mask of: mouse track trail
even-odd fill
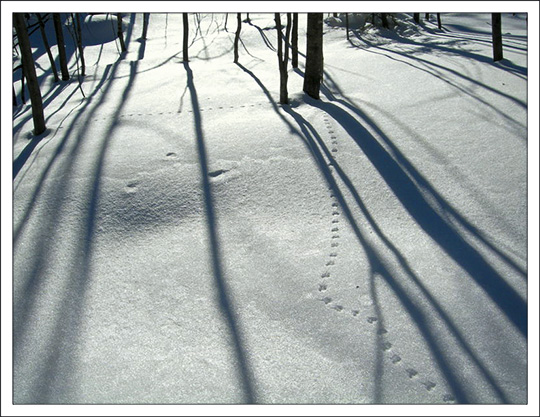
[[[323,272],[319,275],[318,290],[320,296],[319,300],[323,302],[324,306],[337,314],[349,314],[369,325],[376,326],[380,318],[372,313],[366,312],[365,308],[344,305],[335,301],[331,296],[334,278],[336,274],[335,270],[340,261],[340,253],[341,237],[340,233],[341,221],[341,208],[333,191],[329,188],[329,196],[330,202],[328,211],[331,215],[329,227],[330,247],[324,261]],[[378,341],[377,346],[389,360],[391,364],[402,368],[412,383],[421,384],[426,390],[434,395],[437,393],[437,384],[430,379],[428,375],[423,375],[412,366],[404,361],[392,341],[392,335],[386,328],[379,326],[376,331]],[[333,157],[336,161],[339,153],[339,142],[336,130],[332,125],[329,115],[325,114],[323,118],[325,124],[327,136],[331,142],[330,148]],[[443,403],[451,404],[456,402],[455,397],[451,394],[445,392],[441,394]]]

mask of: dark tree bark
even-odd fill
[[[225,31],[227,31],[227,27],[228,13],[226,13],[224,27]]]
[[[349,14],[347,13],[345,14],[346,28],[346,39],[349,40]]]
[[[385,13],[381,13],[382,26],[387,29],[389,28],[387,17],[387,14]]]
[[[62,26],[59,13],[53,13],[53,19],[57,41],[57,45],[58,49],[60,65],[62,78],[65,81],[70,79],[67,64],[64,39]]]
[[[425,13],[425,20],[429,20],[430,16],[430,14],[429,13]]]
[[[25,74],[22,63],[23,59],[21,55],[21,99],[22,103],[26,103],[25,90]]]
[[[440,13],[437,13],[437,17],[438,29],[441,30],[442,30],[442,26],[441,15]]]
[[[420,13],[413,13],[413,17],[415,22],[418,24],[420,23]]]
[[[53,58],[45,31],[45,25],[43,21],[42,17],[40,13],[36,13],[36,16],[38,20],[42,38],[47,54],[49,59],[55,82],[59,82],[59,78],[55,63]]]
[[[24,103],[26,102],[25,97],[25,76],[22,63],[23,59],[22,55],[18,54],[21,64],[14,69],[16,70],[20,68],[21,70],[21,76],[20,80],[21,84],[21,102]],[[16,51],[17,51],[16,47],[15,50]],[[20,44],[19,47],[20,49]]]
[[[148,39],[147,38],[147,33],[149,21],[150,13],[144,13],[143,16],[143,30],[141,38],[144,40]]]
[[[187,13],[183,13],[183,62],[188,62],[189,60],[188,48],[189,26],[188,19],[188,15]]]
[[[76,13],[74,19],[72,14],[72,21],[74,22],[75,26],[75,31],[77,43],[77,46],[79,53],[81,64],[81,75],[85,77],[85,66],[84,53],[82,45],[82,33],[80,19],[80,13]]]
[[[291,38],[292,54],[292,67],[294,68],[298,68],[298,13],[293,13],[292,36],[291,34],[292,40]]]
[[[35,70],[31,47],[23,13],[14,13],[13,18],[21,53],[23,69],[22,69],[27,79],[28,88],[31,102],[34,128],[34,134],[38,135],[44,132],[46,128],[43,110],[42,98]]]
[[[502,31],[501,24],[501,13],[492,13],[492,31],[493,53],[493,60],[498,61],[503,59]]]
[[[287,23],[285,39],[285,47],[284,56],[285,68],[287,67],[288,63],[289,56],[290,42],[290,38],[292,26],[292,15],[291,13],[287,13]]]
[[[320,85],[323,72],[323,13],[308,13],[307,20],[307,31],[306,64],[303,88],[303,91],[311,97],[319,100]]]
[[[124,41],[122,23],[122,15],[121,13],[117,13],[117,35],[120,41],[121,49],[122,53],[126,53],[126,46]]]
[[[242,20],[241,22],[241,13],[237,13],[237,29],[235,34],[234,45],[234,63],[238,63],[239,56],[238,49],[238,45],[240,36]]]
[[[277,33],[277,42],[278,50],[277,48],[278,61],[280,76],[280,97],[279,102],[282,104],[288,104],[288,93],[287,86],[288,78],[287,69],[289,36],[291,27],[291,14],[287,13],[287,20],[288,24],[287,33],[284,43],[283,38],[280,14],[275,12],[275,18]],[[285,42],[285,48],[283,45]]]

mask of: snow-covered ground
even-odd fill
[[[538,404],[528,384],[531,346],[537,347],[537,331],[527,320],[528,300],[536,297],[528,283],[528,145],[527,116],[528,44],[525,14],[503,14],[504,61],[492,63],[490,14],[443,13],[443,31],[437,29],[435,14],[418,28],[410,15],[396,14],[397,27],[387,30],[366,25],[346,38],[342,24],[334,19],[324,29],[325,74],[320,102],[302,95],[306,15],[300,15],[300,69],[289,69],[290,106],[280,106],[274,15],[250,13],[251,22],[242,23],[240,65],[232,64],[236,16],[212,13],[190,14],[190,63],[182,62],[182,14],[152,14],[149,19],[147,40],[142,40],[143,14],[126,14],[123,23],[128,53],[121,57],[111,17],[87,16],[84,26],[86,76],[79,89],[73,43],[65,30],[72,81],[54,83],[38,32],[32,35],[48,130],[40,141],[33,139],[30,106],[13,107],[13,400],[15,404],[457,404]]]

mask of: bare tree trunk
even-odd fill
[[[239,56],[238,49],[239,37],[240,39],[241,26],[242,22],[241,21],[241,13],[237,13],[237,29],[235,34],[234,45],[234,63],[238,63]]]
[[[59,13],[53,13],[53,19],[57,41],[57,45],[58,49],[60,65],[62,77],[62,80],[69,80],[69,72],[67,66],[67,64],[64,39],[62,26]]]
[[[287,70],[288,61],[289,57],[290,41],[290,37],[292,26],[292,15],[291,13],[287,13],[287,23],[285,39],[285,47],[284,56],[285,70]]]
[[[293,13],[292,36],[291,45],[292,43],[292,67],[294,68],[298,68],[298,13]]]
[[[225,31],[227,31],[227,27],[228,13],[226,13],[224,27]]]
[[[278,48],[277,50],[279,71],[280,73],[280,97],[279,102],[282,104],[288,104],[287,77],[288,79],[287,68],[287,64],[286,59],[288,59],[287,49],[289,45],[285,44],[285,53],[283,46],[283,38],[281,22],[280,14],[275,12],[275,18],[277,33],[277,44]],[[290,15],[287,19],[290,20]]]
[[[346,39],[349,40],[349,14],[347,13],[345,14],[346,28]]]
[[[148,39],[147,38],[147,33],[149,21],[150,13],[144,13],[143,16],[143,30],[141,38],[144,40]]]
[[[438,27],[439,30],[442,30],[442,26],[441,15],[440,13],[437,13],[437,17]]]
[[[425,13],[425,20],[429,20],[430,16],[430,14],[429,13]]]
[[[38,20],[43,41],[49,60],[54,77],[55,82],[58,82],[59,80],[58,74],[55,63],[53,58],[45,31],[44,27],[45,27],[42,17],[40,13],[36,13],[36,16]]]
[[[188,62],[189,60],[188,48],[189,26],[188,19],[188,15],[187,13],[183,13],[183,62]]]
[[[126,53],[126,46],[124,41],[122,23],[122,15],[121,13],[117,13],[117,35],[120,41],[121,49],[122,53]]]
[[[25,74],[23,68],[22,60],[23,61],[22,53],[20,57],[21,63],[20,67],[21,69],[21,80],[20,78],[21,84],[21,102],[24,104],[26,102],[25,95]],[[20,49],[20,44],[19,47]]]
[[[382,26],[387,29],[389,28],[387,17],[387,14],[385,13],[381,13]]]
[[[415,22],[418,24],[420,23],[420,13],[413,13],[413,17]]]
[[[503,59],[502,31],[501,24],[501,13],[492,13],[492,31],[493,53],[493,60],[498,61]]]
[[[14,20],[14,24],[16,31],[22,58],[22,69],[27,79],[30,98],[31,102],[34,127],[34,134],[38,135],[44,132],[46,128],[43,110],[42,96],[39,88],[39,84],[37,80],[31,48],[25,21],[23,13],[14,13],[13,16]]]
[[[82,33],[80,19],[80,13],[76,13],[75,15],[75,19],[74,20],[72,15],[72,19],[74,23],[76,27],[75,30],[78,50],[79,52],[81,63],[81,74],[84,78],[85,74],[85,63],[83,50],[82,43]]]
[[[323,72],[323,13],[308,13],[307,20],[307,43],[306,64],[304,80],[303,91],[311,97],[319,100],[319,95],[321,80]]]

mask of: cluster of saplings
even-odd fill
[[[20,56],[20,64],[14,70],[21,68],[22,72],[21,98],[24,102],[24,83],[25,79],[31,103],[35,135],[40,135],[46,130],[41,93],[36,75],[35,66],[30,43],[29,35],[39,28],[50,63],[55,82],[59,82],[58,73],[45,31],[45,26],[51,19],[54,25],[62,81],[69,81],[70,75],[67,67],[63,27],[59,13],[46,14],[34,13],[38,23],[31,24],[29,13],[13,13],[13,23],[15,31],[14,46],[15,53]],[[323,71],[323,13],[307,13],[306,56],[303,91],[312,98],[319,99],[319,94]],[[289,51],[291,51],[292,68],[298,68],[298,13],[286,13],[286,23],[282,24],[280,12],[274,14],[277,33],[277,50],[280,79],[280,104],[288,104],[288,94],[287,90]],[[85,76],[84,50],[82,46],[81,13],[70,13],[68,17],[68,28],[76,45],[77,65],[80,87],[80,78]],[[494,62],[502,59],[501,13],[492,13],[493,52]],[[188,13],[183,13],[183,61],[189,61],[188,44],[189,28]],[[238,48],[242,23],[241,13],[237,13],[237,25],[234,42],[234,63],[238,64],[239,57]],[[123,37],[122,14],[117,12],[117,34],[121,48],[121,58],[125,56],[126,46]],[[383,27],[388,27],[388,13],[372,13],[372,23],[379,17]],[[143,32],[140,40],[145,41],[150,14],[144,12]],[[349,37],[349,13],[345,13],[346,36]],[[413,13],[413,20],[420,25],[420,13]],[[16,94],[13,86],[13,106],[17,105]],[[442,28],[440,13],[437,13],[438,27]],[[249,21],[249,12],[245,21]],[[227,15],[225,21],[225,29],[227,24]],[[426,13],[426,20],[430,15]]]

